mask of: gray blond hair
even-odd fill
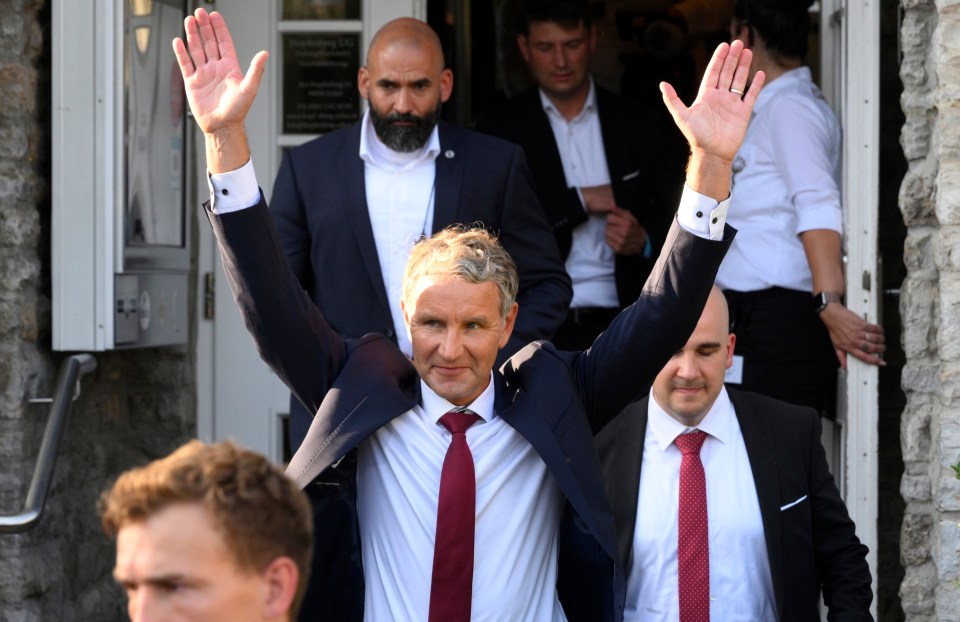
[[[494,235],[481,228],[471,228],[455,225],[417,243],[413,248],[407,261],[403,277],[402,298],[409,307],[413,287],[423,276],[443,276],[460,278],[471,283],[493,282],[499,290],[501,320],[506,317],[515,301],[519,285],[519,278],[515,263]]]

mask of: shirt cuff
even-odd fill
[[[260,202],[260,192],[251,158],[242,168],[219,174],[208,174],[208,186],[210,193],[210,199],[211,211],[215,214],[224,214],[255,206]]]
[[[714,240],[722,240],[729,203],[729,197],[718,203],[713,199],[699,193],[684,185],[683,192],[678,209],[677,217],[679,225],[688,232],[703,238]]]

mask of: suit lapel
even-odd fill
[[[597,112],[600,124],[605,155],[611,184],[615,189],[619,189],[622,178],[625,158],[620,148],[621,142],[617,124],[610,116],[611,107],[608,101],[609,94],[600,87],[596,85],[596,98]]]
[[[565,497],[586,527],[611,559],[616,559],[616,551],[610,548],[615,538],[615,525],[604,510],[606,506],[602,492],[595,486],[588,487],[585,482],[601,482],[602,478],[592,444],[588,447],[592,463],[587,461],[571,447],[562,446],[551,424],[543,414],[555,409],[553,404],[546,404],[527,391],[518,392],[508,387],[501,373],[494,373],[496,394],[495,407],[498,415],[527,440],[544,462]],[[579,416],[569,425],[583,425],[582,431],[566,431],[563,436],[591,438],[589,427],[585,417]],[[562,419],[565,413],[555,411],[556,420]],[[605,522],[602,517],[603,513],[608,518]]]
[[[759,413],[748,396],[732,390],[728,390],[742,434],[750,463],[758,498],[763,526],[774,593],[779,617],[783,614],[782,608],[784,587],[782,583],[782,564],[779,478],[779,468],[772,438],[768,423],[770,417],[775,417],[776,413]]]
[[[381,308],[389,308],[389,304],[373,234],[365,192],[364,161],[359,157],[360,135],[360,122],[341,146],[341,153],[337,159],[344,200],[340,207],[343,211],[344,220],[350,223],[350,228],[353,234],[365,268],[378,295]]]
[[[457,214],[457,208],[461,191],[464,172],[464,166],[467,154],[462,151],[463,144],[455,128],[444,123],[438,123],[438,130],[441,151],[436,160],[435,173],[435,182],[434,213],[431,233],[435,233],[452,223],[460,223]]]
[[[618,417],[615,430],[617,441],[614,445],[614,456],[610,464],[616,468],[605,470],[604,475],[609,498],[613,507],[618,533],[618,550],[625,569],[629,568],[636,525],[640,478],[647,418],[649,395],[629,406],[627,410]]]
[[[522,103],[530,119],[531,132],[538,138],[536,142],[540,147],[537,153],[526,154],[528,162],[531,167],[542,167],[547,174],[547,187],[565,188],[567,184],[563,166],[550,121],[540,99],[539,90],[535,88],[526,96]],[[544,210],[549,210],[550,206],[544,205]],[[540,159],[539,165],[534,159]]]

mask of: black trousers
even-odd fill
[[[823,416],[834,419],[836,415],[837,370],[839,363],[826,327],[814,311],[811,293],[778,287],[754,292],[725,291],[730,310],[732,332],[736,335],[735,354],[744,357],[743,381],[739,388],[773,397],[794,404],[810,406]]]

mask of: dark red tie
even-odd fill
[[[709,589],[710,585],[709,563],[708,524],[705,475],[699,452],[707,435],[700,430],[677,436],[674,442],[682,453],[679,484],[678,541],[678,585],[680,622],[709,622],[710,615]]]
[[[453,436],[444,460],[441,473],[434,557],[429,610],[429,622],[469,622],[471,614],[474,553],[476,490],[475,473],[472,455],[466,441],[465,432],[481,417],[471,412],[450,411],[438,420]]]

